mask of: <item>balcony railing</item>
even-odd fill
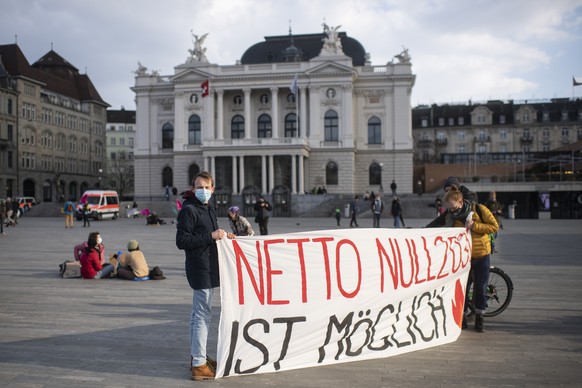
[[[438,146],[445,146],[449,143],[448,142],[447,138],[438,138],[435,140],[435,144]]]
[[[482,143],[491,142],[491,137],[489,136],[481,136],[477,137],[474,137],[474,142],[477,143]]]
[[[531,137],[521,137],[520,140],[520,144],[523,145],[531,145],[533,142],[533,138]]]
[[[429,139],[423,139],[418,141],[418,147],[423,148],[427,148],[431,146],[433,142],[433,140]]]

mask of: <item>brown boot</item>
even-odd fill
[[[211,367],[214,372],[216,372],[217,365],[217,361],[213,359],[208,356],[206,356],[207,364]]]
[[[191,378],[196,381],[209,380],[211,380],[215,378],[215,374],[211,367],[207,363],[200,366],[198,366],[192,367]]]

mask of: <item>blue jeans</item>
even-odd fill
[[[400,228],[400,217],[399,215],[394,217],[394,227],[396,228]]]
[[[490,268],[490,254],[482,258],[471,260],[471,274],[468,281],[467,292],[470,288],[471,282],[471,276],[473,276],[474,286],[475,302],[474,302],[476,314],[483,314],[487,306],[487,290]]]
[[[204,289],[194,290],[193,295],[193,303],[190,320],[190,346],[193,366],[198,366],[206,364],[206,360],[207,350],[206,352],[208,334],[211,318],[212,299],[214,290],[213,288],[209,289]]]
[[[379,228],[380,226],[380,224],[381,214],[375,213],[373,215],[373,227],[375,228]]]

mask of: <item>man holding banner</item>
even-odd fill
[[[193,290],[193,303],[190,321],[191,377],[195,381],[215,379],[216,361],[208,357],[206,350],[208,334],[211,318],[212,297],[215,288],[220,286],[218,256],[216,241],[224,238],[228,233],[218,227],[218,221],[213,207],[208,204],[214,190],[213,177],[207,172],[201,172],[193,178],[191,191],[186,191],[183,197],[185,200],[178,215],[176,239],[176,244],[178,248],[185,251],[186,261],[185,265],[187,278],[190,286]],[[231,238],[235,236],[228,234]]]

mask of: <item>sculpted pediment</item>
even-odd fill
[[[170,81],[176,83],[201,82],[211,77],[209,73],[193,67],[177,67],[176,70],[175,75],[170,78]]]
[[[340,74],[350,75],[354,72],[353,68],[339,64],[335,62],[326,62],[314,67],[306,72],[308,74],[314,76],[318,75],[335,74],[335,75]]]

